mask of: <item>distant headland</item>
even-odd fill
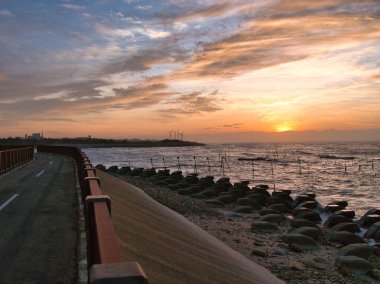
[[[197,146],[201,146],[206,145],[201,143],[190,141],[186,141],[175,139],[154,140],[144,139],[112,139],[94,138],[88,137],[66,138],[49,138],[39,137],[35,138],[29,137],[27,139],[18,137],[11,137],[7,138],[0,138],[0,145],[67,145],[76,146],[82,148],[95,148],[118,147],[180,147]]]

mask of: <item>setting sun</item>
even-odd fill
[[[276,127],[276,132],[286,132],[291,131],[294,129],[288,125],[284,124],[282,124],[277,126]]]

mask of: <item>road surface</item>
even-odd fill
[[[77,253],[77,192],[74,162],[66,157],[40,153],[35,155],[35,159],[31,162],[0,177],[0,283],[71,283],[75,282],[77,271],[77,263],[76,259]]]

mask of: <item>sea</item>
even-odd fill
[[[251,186],[259,184],[268,184],[271,190],[291,189],[293,196],[305,191],[314,191],[322,205],[337,200],[346,200],[349,204],[348,209],[356,211],[357,216],[361,216],[368,210],[374,208],[380,208],[380,143],[365,143],[293,144],[269,144],[253,143],[251,144],[209,144],[204,146],[178,147],[128,148],[123,147],[105,148],[86,148],[82,149],[90,159],[93,165],[102,164],[107,167],[115,165],[119,167],[125,166],[162,169],[166,168],[172,171],[181,170],[184,175],[196,173],[200,176],[212,175],[217,179],[221,177],[229,177],[232,183],[244,180],[249,180]]]

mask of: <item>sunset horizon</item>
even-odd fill
[[[183,1],[169,1],[158,3],[151,1],[125,0],[121,1],[71,1],[50,2],[4,1],[0,4],[0,95],[0,121],[2,125],[1,137],[18,136],[43,130],[50,137],[73,137],[90,135],[106,138],[139,138],[164,139],[169,131],[180,129],[187,138],[205,141],[226,140],[231,133],[245,142],[258,133],[296,142],[301,139],[297,133],[309,132],[308,141],[323,139],[318,135],[335,130],[335,136],[327,135],[325,139],[365,141],[379,140],[380,118],[380,60],[379,8],[375,1],[322,1],[315,3],[308,1],[197,1],[190,3]]]

